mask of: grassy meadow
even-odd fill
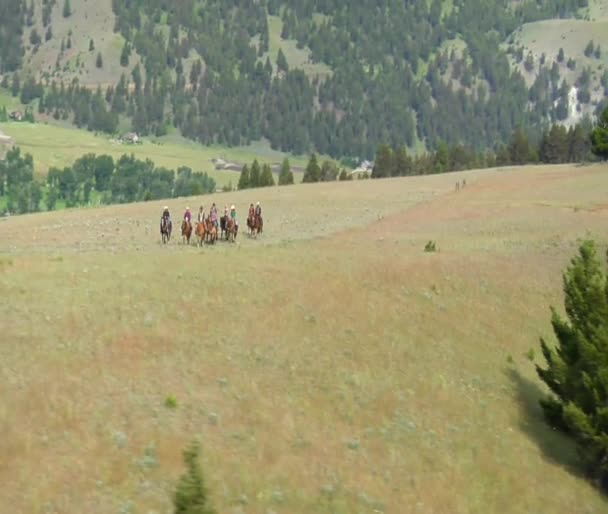
[[[266,143],[255,143],[245,147],[230,148],[219,146],[204,146],[177,136],[169,136],[162,138],[143,138],[143,145],[124,145],[116,142],[106,135],[99,135],[83,130],[39,123],[8,122],[0,124],[0,131],[12,137],[17,145],[24,151],[34,156],[35,171],[42,176],[53,166],[62,167],[70,165],[77,159],[86,153],[107,154],[116,159],[125,154],[133,154],[140,159],[150,159],[158,166],[164,166],[175,170],[181,166],[191,167],[195,171],[207,171],[221,187],[231,181],[235,188],[239,178],[239,172],[216,170],[212,158],[222,158],[230,162],[251,164],[256,157],[261,163],[280,163],[286,154],[272,150]],[[307,157],[297,157],[289,156],[292,166],[306,166]]]
[[[167,247],[160,244],[157,225],[162,203],[156,202],[21,216],[0,220],[1,355],[0,444],[0,513],[171,513],[171,495],[183,468],[181,451],[193,437],[202,440],[204,469],[212,500],[219,513],[396,513],[497,514],[531,512],[562,514],[607,512],[608,503],[582,476],[571,443],[544,425],[537,400],[544,393],[530,357],[539,363],[539,336],[551,336],[549,304],[562,307],[561,272],[576,251],[578,239],[590,234],[605,246],[608,240],[607,165],[510,168],[411,178],[297,186],[167,201],[176,220],[185,205],[236,204],[243,224],[248,203],[262,201],[266,233],[251,241],[242,230],[237,244],[201,248],[182,245],[178,233]],[[426,254],[423,249],[429,239],[437,242],[438,252]],[[467,187],[456,193],[454,184],[465,177]]]

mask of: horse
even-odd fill
[[[210,243],[214,244],[217,239],[217,227],[216,227],[214,222],[209,218],[207,218],[206,224],[207,224],[206,228],[206,232],[207,242]]]
[[[197,222],[195,226],[195,234],[198,240],[198,245],[202,247],[203,241],[204,243],[206,232],[206,227],[204,222]]]
[[[181,226],[181,232],[183,239],[183,243],[189,245],[192,232],[192,224],[191,222],[184,219]]]
[[[252,218],[248,218],[247,222],[249,230],[250,236],[256,238],[258,234],[262,232],[263,228],[263,220],[260,215],[256,215]]]
[[[163,244],[167,244],[170,240],[172,229],[172,224],[171,220],[163,216],[160,222],[160,231]]]
[[[235,242],[236,237],[237,233],[237,226],[235,220],[234,220],[230,218],[226,221],[226,229],[227,239],[231,242]]]
[[[224,239],[228,239],[227,224],[228,219],[229,219],[228,215],[223,215],[220,219],[221,238]]]

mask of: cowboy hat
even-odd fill
[[[258,207],[260,204],[259,200],[256,204]]]
[[[164,210],[168,210],[168,206],[164,206]]]
[[[234,210],[235,208],[235,207],[233,204],[231,207],[231,210]]]

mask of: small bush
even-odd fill
[[[177,401],[175,397],[170,395],[165,398],[164,406],[170,409],[176,409],[177,407]]]
[[[217,512],[209,505],[208,494],[204,482],[203,473],[199,463],[199,446],[195,441],[184,451],[183,456],[187,469],[178,482],[176,491],[173,500],[175,514],[214,514]]]
[[[534,360],[535,356],[535,352],[533,348],[530,348],[526,354],[526,356],[532,363]]]
[[[507,363],[512,364],[514,363],[514,360],[512,355],[510,353],[507,357]]]
[[[437,250],[436,243],[433,241],[428,241],[424,249],[425,252],[436,252]]]

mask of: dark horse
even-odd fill
[[[229,235],[227,229],[227,223],[229,218],[228,215],[221,216],[220,219],[221,239],[228,239]]]
[[[172,224],[171,220],[163,216],[160,222],[160,231],[163,244],[168,243],[170,239],[172,230]]]
[[[181,226],[181,231],[184,243],[190,244],[190,240],[193,228],[192,227],[192,223],[184,219]]]

